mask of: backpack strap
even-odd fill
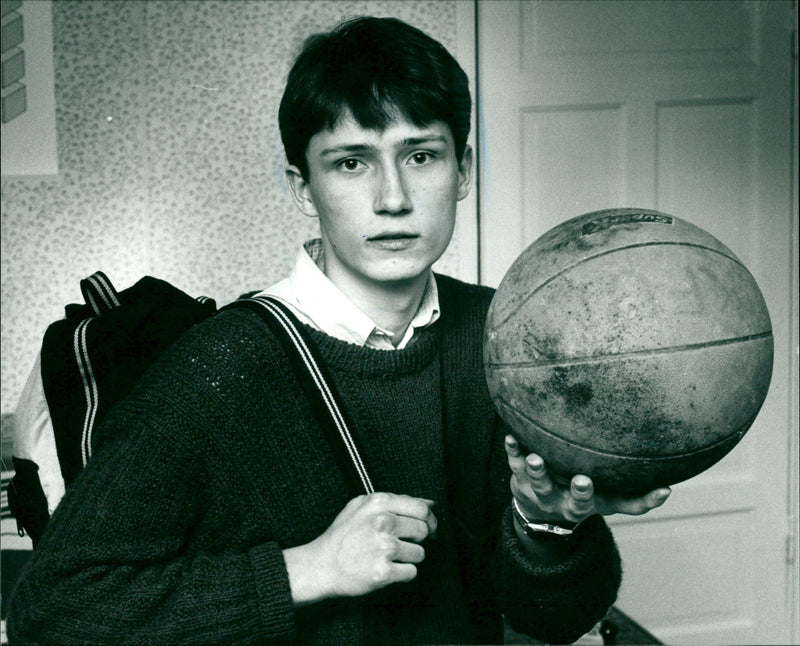
[[[332,450],[342,468],[352,489],[360,493],[374,493],[374,488],[349,426],[337,392],[331,380],[330,375],[316,348],[292,312],[277,298],[262,295],[235,301],[226,307],[247,307],[259,315],[277,338],[289,359],[301,386],[309,401],[316,420],[324,432]]]
[[[102,271],[98,271],[88,277],[81,280],[80,285],[81,291],[87,304],[92,307],[94,314],[98,316],[107,311],[120,306],[118,294],[112,283]]]

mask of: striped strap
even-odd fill
[[[92,366],[87,341],[87,328],[96,317],[121,305],[118,294],[112,283],[101,270],[80,281],[80,287],[86,303],[92,308],[94,315],[86,318],[76,327],[73,337],[73,348],[75,359],[83,384],[85,403],[85,413],[81,436],[81,458],[84,468],[92,454],[92,435],[99,406],[99,399],[98,388],[95,373]]]
[[[374,488],[350,430],[346,417],[325,365],[321,360],[316,349],[302,331],[301,326],[289,309],[277,299],[266,295],[236,300],[231,306],[246,306],[259,314],[279,340],[291,363],[319,424],[324,431],[332,449],[342,467],[351,486],[357,492],[374,493]]]
[[[86,332],[90,323],[95,320],[95,317],[87,317],[76,327],[73,337],[73,347],[76,363],[83,383],[85,402],[85,413],[81,436],[81,455],[82,465],[85,467],[91,455],[91,439],[96,417],[99,407],[99,398],[97,384],[88,349]]]
[[[80,287],[86,303],[92,307],[95,315],[99,315],[114,308],[120,306],[120,303],[117,292],[108,278],[102,271],[98,271],[80,282]]]

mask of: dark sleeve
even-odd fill
[[[554,537],[542,540],[558,540],[563,542],[560,557],[549,563],[535,563],[528,557],[515,534],[509,507],[502,518],[502,546],[498,569],[501,608],[507,620],[515,630],[552,643],[571,643],[590,630],[606,613],[615,600],[621,579],[620,559],[610,531],[601,515],[595,515],[583,522],[571,538]]]
[[[204,462],[202,451],[187,441],[190,413],[149,392],[146,397],[131,397],[109,415],[102,431],[115,440],[109,440],[72,484],[55,513],[9,601],[7,629],[11,643],[108,643],[115,644],[248,643],[285,642],[294,636],[295,624],[288,577],[281,549],[273,542],[214,550],[194,541],[197,528],[208,524],[207,513],[213,495],[207,482],[215,476]],[[170,385],[179,392],[182,387],[179,378]],[[193,382],[188,388],[201,388]]]
[[[609,607],[614,603],[621,580],[621,560],[611,532],[602,516],[594,515],[584,521],[571,537],[547,537],[552,558],[545,562],[536,561],[528,555],[515,533],[510,509],[511,493],[509,485],[510,471],[502,444],[507,428],[501,423],[500,432],[495,441],[500,447],[500,456],[496,458],[496,468],[502,469],[502,475],[494,480],[502,485],[496,491],[498,503],[494,510],[499,517],[500,540],[497,546],[494,568],[496,592],[501,611],[514,630],[551,643],[571,643],[587,632],[604,617]]]

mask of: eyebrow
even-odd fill
[[[357,143],[355,144],[344,144],[323,149],[320,153],[320,156],[326,156],[332,154],[351,153],[361,153],[368,152],[376,148],[368,144]],[[438,135],[432,135],[428,136],[412,137],[401,140],[398,147],[403,148],[435,143],[446,144],[447,140],[444,136]]]

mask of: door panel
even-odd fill
[[[757,198],[758,142],[756,134],[757,105],[751,97],[718,101],[691,101],[657,104],[656,109],[658,202],[666,212],[689,214],[702,222],[702,226],[725,242],[751,270],[755,271],[759,262],[758,245],[758,202]]]
[[[623,164],[625,158],[624,141],[626,109],[619,105],[579,105],[566,108],[535,109],[522,111],[521,118],[523,213],[538,213],[541,217],[523,219],[523,238],[531,241],[572,214],[581,214],[582,205],[593,203],[622,204],[625,196],[626,173]],[[594,142],[590,148],[585,145],[588,140]]]
[[[481,280],[496,287],[510,264],[537,237],[565,219],[595,210],[627,206],[658,209],[692,221],[718,237],[734,251],[754,275],[765,296],[773,323],[775,358],[771,389],[759,416],[740,444],[715,467],[678,486],[665,506],[640,518],[616,516],[610,520],[623,557],[624,575],[618,605],[665,642],[690,644],[790,643],[790,615],[797,598],[786,583],[797,564],[785,547],[795,531],[789,522],[790,448],[795,445],[790,402],[797,397],[797,376],[790,372],[792,291],[791,96],[791,33],[795,23],[790,2],[530,1],[478,3]]]

